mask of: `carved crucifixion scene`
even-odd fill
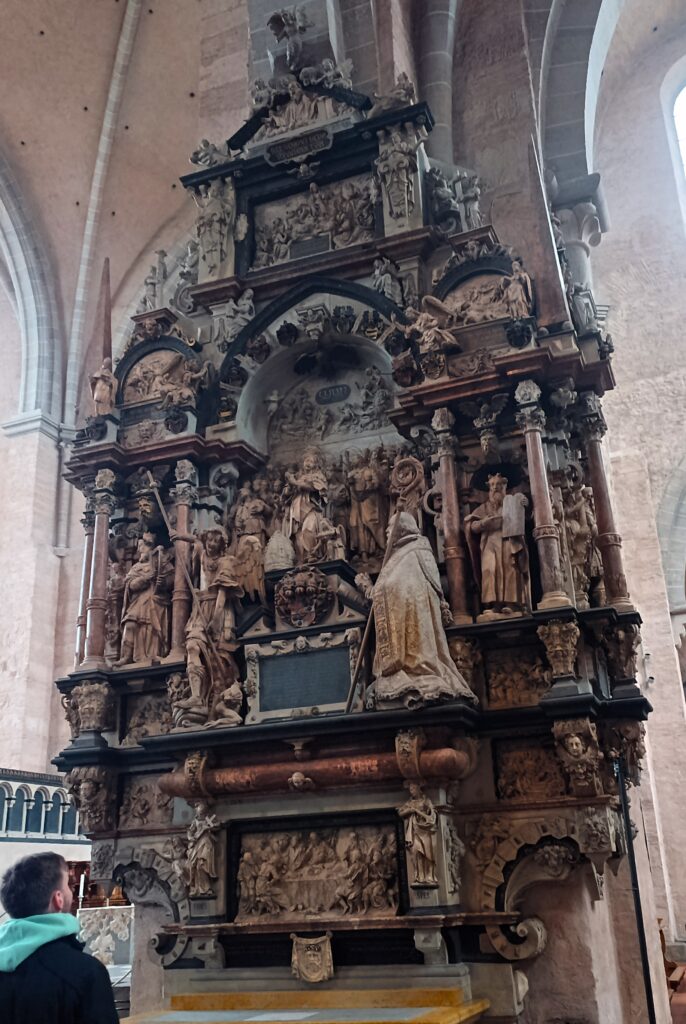
[[[18,612],[0,663],[0,718],[17,725],[11,749],[50,744],[68,812],[0,785],[0,838],[24,832],[37,804],[47,838],[59,835],[67,812],[91,858],[78,907],[119,912],[86,922],[90,946],[109,959],[126,945],[111,929],[130,927],[132,1015],[256,1014],[342,1013],[354,1024],[389,1009],[388,1022],[435,1008],[458,1020],[516,1024],[617,1024],[668,1019],[642,1010],[664,969],[657,920],[662,919],[667,961],[686,943],[686,866],[674,818],[686,762],[655,769],[684,709],[680,678],[671,698],[654,696],[677,660],[668,640],[686,613],[667,586],[683,587],[683,566],[661,558],[656,531],[669,530],[678,548],[684,526],[659,495],[686,493],[647,446],[650,369],[673,313],[659,247],[637,256],[650,231],[641,208],[601,287],[594,284],[590,257],[612,219],[582,136],[606,146],[579,103],[602,76],[590,5],[495,3],[310,1],[273,9],[257,0],[208,0],[179,14],[120,3],[121,39],[105,52],[83,37],[109,109],[100,141],[77,146],[66,114],[62,149],[99,153],[92,181],[63,179],[83,236],[57,284],[45,275],[50,255],[9,212],[23,209],[0,157],[0,273],[32,359],[21,395],[63,378],[63,398],[43,396],[6,429],[27,447],[7,455],[8,481],[24,458],[41,500],[5,530],[27,572],[42,631],[23,660],[12,649],[27,624]],[[184,57],[167,35],[164,80],[176,112],[167,119],[152,55],[135,50],[163,18],[183,19]],[[629,297],[650,279],[665,286],[649,327],[634,324]],[[56,724],[43,737],[34,672],[55,682]],[[39,135],[25,119],[23,149],[8,131],[8,159],[40,160]],[[52,310],[64,321],[47,354],[35,354],[29,340]],[[105,164],[127,166],[127,189],[111,192]],[[48,451],[57,461],[51,491],[35,470]],[[132,95],[145,88],[152,97],[144,118],[128,112]],[[660,240],[676,267],[684,262],[672,226]],[[670,400],[681,409],[676,358],[671,354]],[[39,563],[22,561],[28,535],[42,544]],[[3,673],[30,686],[4,698]],[[59,614],[43,596],[59,577]],[[675,413],[661,427],[681,444]],[[637,158],[609,161],[631,177]],[[40,421],[37,455],[24,437]],[[656,743],[646,723],[658,698]],[[560,52],[571,35],[577,60]]]

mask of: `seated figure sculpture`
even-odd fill
[[[451,659],[444,628],[444,616],[451,617],[443,596],[438,569],[428,539],[422,535],[414,518],[408,512],[399,512],[391,518],[386,534],[392,546],[375,584],[363,573],[356,578],[357,585],[371,598],[376,632],[376,652],[374,662],[373,704],[377,709],[399,707],[418,707],[430,702],[463,699],[476,703],[477,699]],[[396,515],[400,519],[394,529]]]

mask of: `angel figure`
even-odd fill
[[[409,337],[417,340],[420,353],[424,354],[429,352],[442,351],[446,348],[453,351],[460,351],[461,347],[455,338],[454,331],[457,326],[453,312],[442,302],[433,296],[427,295],[422,298],[422,312],[417,311],[414,307],[408,307],[406,312],[411,322],[409,326],[405,328],[404,333]]]

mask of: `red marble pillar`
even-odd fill
[[[439,487],[441,495],[441,522],[444,539],[444,554],[450,606],[455,623],[465,623],[473,621],[468,609],[466,561],[465,551],[461,535],[461,525],[454,446],[456,441],[451,433],[454,417],[448,408],[441,408],[434,414],[432,425],[439,441],[438,451],[439,459]]]
[[[114,491],[115,475],[110,469],[101,469],[96,476],[94,498],[95,519],[88,599],[86,603],[86,621],[85,660],[81,668],[99,668],[105,665],[104,653],[105,645],[105,627],[107,600],[107,585],[109,566],[109,520],[116,506]]]
[[[538,548],[542,596],[537,606],[539,610],[569,606],[571,601],[563,589],[559,532],[554,517],[542,440],[542,429],[545,424],[545,415],[539,403],[540,389],[534,381],[521,381],[516,390],[515,398],[519,408],[517,420],[524,433],[535,524],[533,534]]]
[[[86,632],[87,613],[86,609],[88,596],[92,562],[94,527],[94,502],[93,493],[86,495],[86,507],[81,521],[84,529],[84,548],[77,620],[76,627],[74,670],[78,669],[84,657]]]
[[[188,541],[177,539],[175,543],[175,567],[174,586],[172,596],[171,650],[165,661],[183,661],[186,657],[185,640],[185,631],[192,605],[192,597],[188,582],[187,574],[190,569],[190,545]],[[191,510],[197,499],[197,474],[193,465],[187,460],[181,460],[176,467],[175,474],[177,483],[170,493],[175,502],[176,516],[176,532],[185,535],[189,535]]]
[[[593,492],[598,533],[596,540],[601,555],[607,603],[622,612],[635,610],[630,598],[623,566],[621,537],[616,529],[609,485],[602,450],[602,439],[607,429],[598,398],[594,393],[587,394],[582,399],[585,411],[581,420],[581,429],[587,456],[590,481]]]

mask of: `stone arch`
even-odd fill
[[[235,357],[245,352],[245,347],[250,339],[266,330],[272,323],[295,306],[316,293],[329,294],[358,301],[388,318],[394,315],[404,322],[406,318],[402,309],[385,296],[368,287],[355,282],[314,275],[303,280],[264,307],[239,333],[228,349],[220,371],[222,379],[226,379],[226,375]]]
[[[676,186],[682,213],[682,217],[686,226],[686,173],[683,168],[683,159],[676,133],[674,118],[674,105],[678,96],[686,87],[686,53],[669,68],[663,80],[660,90],[660,98],[675,177]]]
[[[532,5],[527,17],[530,38],[540,60],[540,80],[538,101],[542,151],[544,162],[554,167],[559,184],[585,177],[593,168],[593,141],[597,103],[602,72],[613,35],[626,0],[595,0],[582,4],[569,3],[564,0],[552,0],[544,34],[535,34],[534,6],[540,12],[540,4]]]
[[[6,158],[0,151],[0,256],[6,268],[6,283],[11,286],[11,298],[16,310],[22,341],[22,368],[18,412],[20,419],[40,414],[56,423],[61,420],[63,393],[63,340],[52,272],[43,243],[34,224],[25,198]]]

